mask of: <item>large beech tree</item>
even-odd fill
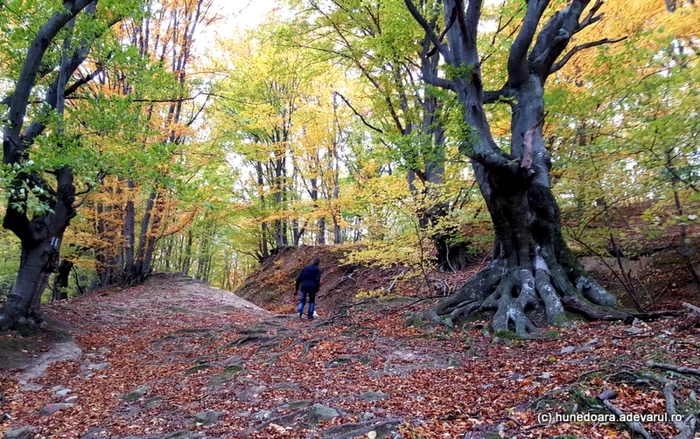
[[[550,0],[532,0],[524,2],[525,16],[511,45],[507,62],[507,79],[500,90],[484,91],[477,40],[482,6],[482,0],[443,0],[441,5],[426,3],[417,5],[411,0],[404,0],[412,15],[425,31],[434,50],[422,52],[424,57],[440,56],[445,64],[445,76],[434,75],[429,69],[423,69],[423,81],[454,92],[463,112],[464,128],[459,148],[469,158],[492,219],[495,235],[493,259],[490,265],[471,279],[453,295],[443,300],[426,312],[426,317],[435,321],[448,322],[474,312],[494,310],[493,327],[495,331],[513,331],[519,334],[533,333],[545,321],[555,323],[563,319],[565,307],[591,315],[604,314],[590,304],[612,307],[616,305],[616,299],[587,274],[571,252],[562,236],[559,209],[552,192],[550,174],[551,160],[543,139],[542,128],[545,115],[544,86],[548,77],[559,69],[580,50],[613,42],[603,39],[567,48],[573,36],[586,27],[600,20],[602,1],[598,1],[589,8],[589,0],[573,0],[564,8],[543,19]],[[492,136],[484,105],[499,102],[511,106],[510,152],[500,149]],[[452,320],[441,320],[447,314]]]
[[[0,329],[30,327],[40,320],[40,301],[50,276],[59,265],[59,256],[65,230],[76,215],[78,206],[97,184],[103,174],[95,170],[83,174],[89,181],[84,189],[76,188],[76,168],[84,169],[85,160],[78,160],[70,154],[87,148],[86,142],[72,130],[66,129],[69,118],[64,118],[66,99],[103,72],[101,62],[94,63],[86,73],[77,74],[79,68],[87,60],[94,42],[103,35],[130,10],[134,2],[102,1],[98,10],[98,0],[74,0],[54,3],[49,11],[43,11],[41,5],[29,3],[27,17],[32,13],[40,16],[46,12],[47,17],[28,44],[24,57],[18,62],[21,66],[8,95],[0,103],[7,106],[7,119],[3,128],[3,183],[7,192],[7,206],[2,225],[20,240],[21,256],[18,273],[0,316]],[[55,149],[57,159],[37,166],[31,158],[40,148]]]
[[[50,275],[58,265],[58,255],[64,232],[70,221],[76,215],[74,204],[76,193],[71,166],[65,165],[51,171],[55,180],[55,190],[39,172],[22,170],[28,163],[29,150],[35,140],[46,128],[45,118],[40,117],[29,124],[25,124],[30,97],[38,79],[49,72],[41,71],[44,57],[51,44],[62,29],[75,19],[76,15],[89,7],[93,13],[97,1],[87,0],[63,1],[63,8],[53,14],[39,30],[27,51],[20,75],[12,93],[5,101],[8,105],[8,119],[3,131],[3,164],[16,170],[10,188],[7,211],[2,225],[13,232],[21,241],[21,261],[18,274],[0,318],[0,327],[9,327],[25,323],[30,319],[37,319],[41,295],[46,287]],[[89,50],[89,44],[85,42],[69,57],[64,56],[55,79],[47,89],[44,101],[49,108],[55,109],[61,106],[66,90],[66,81],[86,58]],[[49,207],[42,213],[32,215],[28,210],[27,201],[29,189]]]

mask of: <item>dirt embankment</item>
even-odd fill
[[[354,247],[342,246],[303,246],[285,248],[265,261],[235,293],[263,308],[282,314],[291,314],[295,312],[298,297],[294,293],[295,280],[302,269],[316,257],[321,257],[322,280],[321,288],[316,301],[318,314],[322,317],[333,315],[345,305],[367,296],[357,296],[361,293],[391,290],[389,296],[414,297],[443,294],[455,291],[490,261],[487,254],[473,259],[473,265],[457,273],[431,271],[428,276],[432,288],[427,288],[422,276],[407,277],[409,270],[405,267],[380,268],[363,265],[342,263]],[[678,309],[683,301],[700,305],[700,288],[693,283],[686,266],[676,251],[669,250],[638,260],[622,259],[629,286],[645,309]],[[634,308],[635,304],[629,293],[620,281],[621,277],[616,259],[587,256],[579,258],[585,267],[604,287],[617,296],[623,307]]]
[[[312,247],[303,247],[283,249],[262,264],[235,293],[235,294],[264,308],[281,313],[293,313],[296,306],[295,281],[300,271],[316,257],[321,259],[320,266],[322,270],[321,287],[316,300],[318,313],[322,316],[327,316],[339,310],[341,306],[352,301],[358,293],[389,288],[394,283],[393,288],[401,291],[401,296],[409,296],[417,293],[417,280],[402,280],[404,274],[408,271],[405,267],[379,268],[347,264],[342,263],[349,249],[345,247],[319,246]]]

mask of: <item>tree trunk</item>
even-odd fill
[[[154,207],[157,196],[156,192],[152,191],[149,195],[143,216],[139,236],[139,243],[134,263],[131,270],[125,271],[123,283],[126,286],[131,286],[144,280],[147,276],[150,269],[150,260],[153,248],[149,236]]]
[[[146,248],[140,268],[140,281],[145,280],[150,275],[152,268],[153,257],[155,250],[155,246],[159,238],[158,234],[163,218],[161,213],[163,209],[164,200],[162,196],[156,196],[155,205],[153,211],[153,218],[148,232],[146,236]]]
[[[52,301],[63,300],[67,300],[68,298],[67,289],[71,271],[73,267],[73,263],[66,259],[62,259],[57,268],[53,286]]]
[[[493,260],[489,266],[474,277],[454,295],[444,300],[428,313],[434,319],[437,315],[449,314],[452,320],[474,312],[494,310],[493,327],[495,331],[512,331],[522,335],[536,332],[539,324],[560,322],[564,314],[563,297],[577,297],[579,292],[594,304],[605,306],[616,306],[616,299],[585,274],[561,236],[558,208],[549,188],[534,185],[529,188],[506,191],[500,186],[494,186],[493,178],[482,170],[480,183],[490,211],[496,236],[494,244]]]
[[[334,230],[334,244],[341,244],[343,243],[343,239],[341,229],[336,217],[337,216],[333,216]]]
[[[125,244],[125,258],[124,273],[130,273],[134,272],[135,262],[134,254],[135,248],[135,208],[133,199],[136,185],[133,180],[129,179],[127,182],[127,200],[125,212],[124,232]]]
[[[432,235],[432,240],[435,246],[437,263],[441,271],[445,271],[458,272],[465,269],[469,266],[469,257],[468,244],[461,235],[457,226],[438,226],[439,230]],[[436,226],[448,214],[443,212],[437,215],[429,214],[429,221]]]
[[[49,203],[54,212],[28,220],[24,213],[11,208],[7,210],[2,226],[12,231],[21,239],[21,260],[17,277],[0,316],[0,330],[13,328],[24,330],[41,321],[40,309],[41,297],[48,284],[49,278],[58,265],[60,248],[65,230],[75,215],[73,204],[75,197],[72,169],[65,166],[56,171],[57,185],[56,195]],[[17,201],[10,197],[10,204]]]
[[[575,298],[580,295],[597,306],[617,306],[617,299],[587,275],[568,247],[561,233],[559,209],[551,190],[549,173],[551,162],[542,140],[541,125],[544,107],[542,87],[535,78],[512,92],[516,97],[512,104],[512,134],[511,155],[522,158],[520,167],[516,173],[496,167],[489,168],[473,159],[472,163],[477,181],[490,213],[495,233],[493,259],[490,265],[471,279],[454,295],[442,301],[427,312],[426,317],[441,322],[438,316],[449,314],[451,321],[474,312],[495,311],[492,326],[495,331],[510,331],[523,335],[537,332],[537,327],[547,323],[559,323],[564,317],[564,298]],[[479,126],[479,114],[469,121],[470,126]],[[523,165],[528,160],[532,161],[526,169]]]
[[[166,272],[169,272],[170,270],[175,236],[168,237],[167,246],[163,252],[163,256],[164,260],[162,264]]]
[[[100,285],[107,285],[107,281],[109,276],[109,267],[107,266],[105,253],[101,247],[97,246],[94,252],[97,265],[96,269]],[[98,203],[95,207],[96,218],[95,223],[95,231],[97,236],[103,239],[105,233],[104,208],[102,204]]]
[[[51,274],[56,266],[57,252],[50,244],[50,240],[45,240],[33,248],[22,248],[21,260],[18,275],[3,309],[2,321],[3,325],[12,322],[6,327],[14,327],[18,329],[22,329],[41,321],[39,305],[41,296],[47,285]]]
[[[193,232],[191,227],[188,231],[186,245],[184,251],[184,255],[183,262],[181,268],[182,273],[189,276],[189,272],[191,264],[191,255],[193,240]]]

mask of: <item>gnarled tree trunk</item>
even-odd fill
[[[65,229],[75,215],[75,191],[72,168],[66,165],[62,165],[52,171],[56,180],[55,191],[43,176],[29,170],[18,172],[13,178],[3,227],[11,231],[21,240],[21,261],[17,277],[0,316],[0,330],[11,328],[23,329],[41,320],[40,311],[41,296],[48,283],[49,277],[58,264],[60,247]],[[61,30],[72,22],[76,15],[85,9],[88,14],[94,14],[97,0],[78,0],[65,3],[63,8],[55,13],[42,25],[28,49],[15,88],[5,103],[9,102],[8,115],[3,131],[3,164],[22,167],[28,163],[29,151],[35,140],[46,128],[44,114],[25,127],[25,119],[32,90],[39,76],[47,49]],[[47,88],[44,102],[49,108],[56,109],[60,119],[62,115],[65,95],[70,93],[66,86],[68,80],[87,57],[91,42],[84,39],[69,57],[70,41],[66,38],[57,77]],[[24,186],[39,189],[37,197],[51,209],[45,213],[33,215],[27,211],[28,195]],[[62,133],[60,124],[57,132]],[[54,69],[45,69],[48,73]]]
[[[9,208],[2,226],[12,231],[19,237],[21,244],[21,260],[17,277],[0,316],[0,328],[5,329],[10,328],[23,329],[41,322],[40,305],[42,295],[48,284],[50,275],[55,271],[58,265],[61,242],[65,230],[75,215],[73,204],[75,198],[72,171],[69,167],[62,167],[57,173],[58,186],[53,199],[50,203],[53,213],[36,217],[29,222],[24,214]],[[19,202],[11,196],[10,203]]]
[[[430,320],[449,324],[456,318],[480,311],[494,311],[492,327],[497,331],[513,331],[521,335],[536,332],[539,324],[557,322],[563,317],[565,304],[574,304],[577,311],[591,306],[584,299],[596,305],[616,306],[616,299],[585,273],[572,254],[562,236],[559,210],[550,186],[550,158],[542,140],[542,128],[544,120],[544,84],[548,76],[559,69],[579,50],[611,42],[604,40],[577,46],[557,61],[574,34],[603,17],[595,14],[603,3],[599,1],[581,18],[589,0],[574,0],[564,9],[554,14],[543,26],[539,25],[549,0],[529,0],[524,21],[511,47],[507,65],[508,79],[500,91],[488,92],[483,91],[477,36],[482,1],[443,0],[444,23],[452,23],[445,32],[436,28],[436,16],[423,16],[411,0],[404,0],[410,12],[423,28],[434,50],[424,46],[422,74],[424,81],[454,92],[463,110],[464,128],[460,150],[470,158],[481,191],[490,213],[495,233],[493,261],[452,296],[443,300],[424,314]],[[500,102],[502,97],[512,108],[510,153],[502,152],[492,137],[483,104]],[[424,58],[439,54],[454,71],[451,78],[439,78]],[[443,320],[444,314],[452,318]]]
[[[588,277],[569,249],[561,235],[558,207],[549,187],[533,182],[529,185],[512,185],[485,171],[479,164],[475,164],[480,186],[491,215],[495,232],[493,259],[489,266],[471,279],[454,295],[444,300],[425,315],[436,321],[442,315],[448,315],[452,320],[480,311],[494,311],[492,327],[497,331],[511,331],[521,334],[533,333],[544,323],[559,323],[564,316],[563,297],[578,298],[580,294],[594,304],[605,306],[616,306],[616,299],[602,288],[596,281]]]

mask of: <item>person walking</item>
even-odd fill
[[[301,295],[298,306],[297,312],[300,319],[303,317],[303,313],[307,297],[309,298],[308,317],[309,320],[313,320],[315,307],[315,297],[320,288],[321,269],[319,269],[320,259],[317,257],[313,259],[312,264],[303,268],[296,280],[295,295],[301,291]]]

